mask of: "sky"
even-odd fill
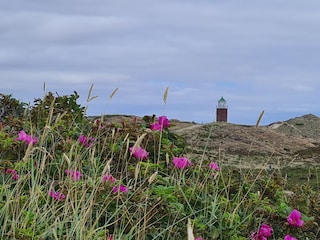
[[[88,107],[87,115],[122,114],[141,116],[148,115],[166,115],[170,119],[206,123],[215,122],[217,101],[223,96],[228,106],[228,122],[239,124],[255,124],[261,112],[265,112],[260,124],[264,125],[308,114],[319,116],[320,64],[320,0],[274,0],[262,1],[248,0],[244,1],[234,0],[94,0],[18,0],[12,1],[0,0],[0,93],[9,94],[18,100],[32,104],[36,98],[42,98],[46,92],[68,95],[76,91],[80,96],[78,103]],[[91,101],[87,101],[89,89],[93,85],[91,96],[98,96]],[[167,102],[163,100],[164,90],[169,87]],[[115,89],[119,90],[109,99]]]

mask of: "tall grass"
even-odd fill
[[[69,126],[62,124],[68,112],[56,113],[54,101],[44,119],[45,126],[39,129],[30,117],[23,130],[39,138],[36,145],[14,140],[19,129],[9,126],[1,129],[1,144],[9,140],[13,153],[1,155],[7,159],[1,159],[0,194],[0,231],[1,239],[151,239],[194,239],[200,236],[204,239],[246,239],[265,222],[273,226],[274,231],[272,239],[281,239],[288,232],[300,239],[318,239],[320,204],[316,199],[320,197],[317,191],[306,184],[299,189],[286,189],[286,180],[281,174],[269,173],[263,170],[255,171],[224,166],[221,158],[215,159],[221,170],[210,169],[205,147],[201,157],[192,158],[192,152],[180,136],[170,131],[170,126],[154,132],[149,125],[156,120],[144,121],[137,119],[124,119],[119,123],[105,121],[104,116],[91,121],[74,119]],[[305,228],[293,229],[286,223],[286,217],[293,208],[300,208],[305,221]],[[189,157],[193,165],[182,169],[176,167],[172,162],[173,157]],[[134,156],[130,149],[140,146],[150,153],[147,159],[142,160]],[[82,174],[78,180],[67,174],[66,170],[77,171]],[[50,195],[50,191],[62,193],[66,198],[55,199]],[[13,169],[19,174],[19,179],[14,179],[6,170]],[[103,176],[113,176],[117,181],[105,181]],[[79,140],[82,134],[89,141],[84,144]],[[91,97],[92,86],[88,95],[88,103],[96,97]],[[167,101],[168,88],[164,94],[164,105]],[[118,191],[120,184],[129,191]],[[302,200],[305,195],[310,197],[309,202]],[[288,190],[292,191],[294,195],[287,195]],[[110,95],[110,101],[117,90]],[[208,133],[210,142],[211,129]]]

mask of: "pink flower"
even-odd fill
[[[287,219],[288,223],[292,226],[295,227],[301,227],[304,223],[302,219],[301,218],[301,214],[298,210],[294,209],[289,215]]]
[[[182,169],[186,168],[187,167],[192,165],[191,161],[185,157],[174,157],[173,159],[173,163],[177,168]]]
[[[119,184],[118,186],[113,187],[113,188],[112,192],[115,193],[120,192],[127,193],[128,192],[128,188],[123,185]]]
[[[153,122],[150,126],[151,130],[161,131],[163,128],[167,128],[170,124],[168,118],[165,116],[161,116],[158,118],[158,122],[154,123]]]
[[[259,233],[259,235],[262,235],[266,237],[270,237],[272,234],[273,229],[268,225],[263,223],[260,228]]]
[[[61,201],[63,201],[65,199],[65,195],[58,191],[56,192],[52,190],[49,192],[49,196],[56,200]]]
[[[33,137],[30,135],[26,134],[24,130],[21,130],[18,135],[18,138],[15,139],[15,141],[23,141],[27,143],[28,144],[35,144],[38,140],[38,138],[34,137]]]
[[[193,240],[203,240],[203,238],[202,237],[198,237]]]
[[[148,158],[149,152],[148,152],[143,148],[139,146],[135,147],[134,149],[134,147],[130,147],[129,150],[133,155],[135,157],[139,159],[144,160]]]
[[[156,131],[161,131],[162,129],[160,124],[158,123],[153,123],[150,125],[150,129]]]
[[[82,135],[80,135],[78,139],[78,142],[82,145],[86,147],[90,147],[94,141],[96,139],[94,138],[87,138],[86,136]]]
[[[72,180],[77,181],[79,181],[81,176],[84,175],[78,171],[74,170],[67,170],[69,169],[65,170],[66,174],[70,176]]]
[[[18,180],[19,179],[19,175],[17,174],[13,174],[12,177],[13,180]]]
[[[163,128],[167,128],[170,124],[168,118],[165,116],[160,116],[158,119],[159,126],[160,124],[162,127]]]
[[[284,240],[298,240],[296,238],[289,236],[291,235],[286,235],[284,238]]]
[[[115,179],[111,174],[107,174],[107,175],[102,176],[102,182],[109,182],[114,183],[116,181],[116,177]]]
[[[260,227],[259,231],[257,232],[252,233],[251,236],[252,240],[268,240],[266,239],[272,235],[272,233],[273,229],[268,225],[263,223]]]
[[[217,163],[213,162],[212,161],[209,165],[210,168],[217,171],[220,171],[220,168]]]
[[[8,169],[7,168],[6,173],[11,174],[17,174],[17,171],[13,169]]]
[[[7,168],[6,173],[11,174],[11,178],[14,180],[18,180],[19,179],[19,175],[18,175],[16,170],[12,169],[8,169]]]

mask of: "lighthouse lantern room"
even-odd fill
[[[216,122],[227,122],[227,107],[226,100],[222,97],[221,97],[218,102],[218,104],[216,110]]]

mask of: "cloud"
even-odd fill
[[[144,0],[135,1],[125,0],[114,1],[108,0],[32,1],[4,1],[0,3],[0,63],[1,89],[20,98],[31,100],[35,97],[42,97],[44,81],[48,91],[70,94],[75,90],[80,94],[82,103],[86,104],[86,97],[90,85],[94,83],[94,94],[99,97],[90,103],[89,112],[93,114],[104,112],[130,113],[140,115],[144,113],[162,114],[164,108],[162,98],[164,89],[169,86],[168,102],[164,109],[173,117],[184,120],[193,120],[199,122],[209,122],[214,119],[216,102],[222,95],[228,100],[230,121],[242,123],[254,122],[262,110],[266,110],[264,123],[276,121],[277,116],[292,116],[284,113],[300,114],[308,111],[317,112],[317,90],[320,86],[318,64],[320,33],[316,31],[320,18],[317,10],[320,6],[320,2],[308,0],[304,2],[294,0],[258,2],[251,0],[244,2],[235,1],[177,0],[150,1]],[[120,89],[110,102],[109,95],[116,87]]]

